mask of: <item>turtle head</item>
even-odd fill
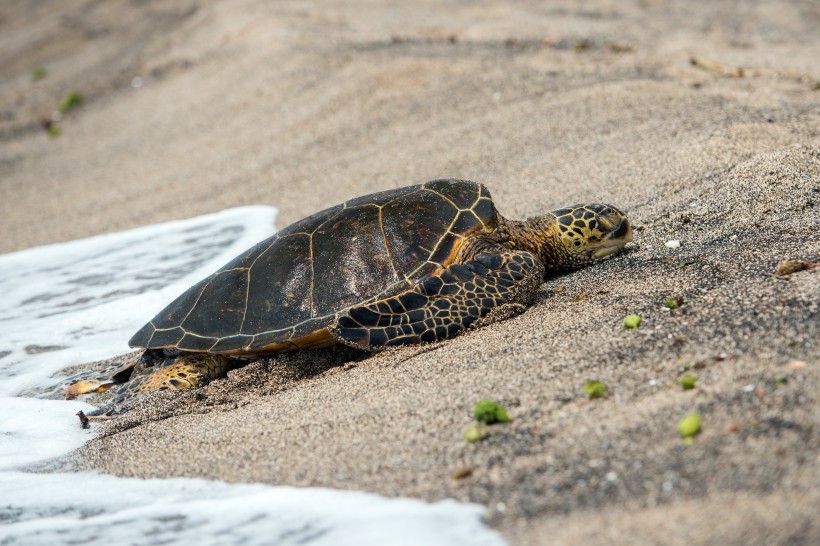
[[[557,210],[551,213],[554,217],[552,230],[553,240],[551,257],[553,262],[548,269],[573,269],[595,260],[616,253],[632,240],[632,229],[626,216],[616,208],[609,205],[594,203],[574,206]]]

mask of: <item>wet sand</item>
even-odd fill
[[[280,226],[356,195],[442,177],[473,179],[487,184],[502,214],[517,219],[577,202],[603,201],[622,208],[638,227],[634,243],[620,256],[545,282],[534,305],[521,316],[467,333],[451,341],[370,356],[339,349],[258,361],[194,393],[156,396],[109,425],[69,461],[73,467],[141,477],[195,476],[227,480],[354,489],[433,500],[448,497],[485,504],[488,520],[514,544],[568,543],[804,544],[820,542],[815,506],[820,499],[818,268],[773,279],[776,264],[785,259],[819,260],[817,204],[820,199],[820,38],[820,9],[815,2],[769,2],[747,7],[727,3],[520,3],[510,7],[484,2],[449,7],[430,1],[394,9],[387,2],[339,3],[325,8],[252,0],[226,5],[170,2],[118,5],[78,2],[6,3],[0,10],[0,247],[3,252],[253,203],[277,205]],[[467,445],[460,436],[479,398],[500,399],[514,418],[482,442]],[[84,104],[62,115],[56,139],[42,128],[61,97],[74,90],[85,95]],[[677,422],[690,411],[701,414],[704,431],[687,447],[678,436]],[[583,386],[591,378],[606,382],[610,397],[589,401]],[[622,318],[635,312],[644,319],[638,330],[622,331]],[[683,373],[697,375],[697,388],[684,392],[676,383]],[[687,301],[671,312],[662,305],[672,295]],[[44,67],[46,76],[33,82],[36,67]]]

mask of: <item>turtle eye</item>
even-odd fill
[[[598,220],[598,225],[600,230],[604,232],[609,232],[613,227],[613,223],[609,219],[604,216],[599,216],[597,220]]]

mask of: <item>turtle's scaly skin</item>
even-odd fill
[[[518,312],[533,298],[546,274],[576,268],[621,249],[632,238],[629,223],[621,211],[604,204],[579,205],[523,221],[506,220],[497,212],[487,189],[474,181],[438,180],[361,197],[305,218],[246,251],[212,275],[187,290],[134,335],[129,344],[147,349],[135,366],[131,381],[119,390],[118,402],[147,390],[196,387],[226,373],[233,359],[250,359],[296,349],[317,348],[342,343],[367,350],[378,350],[389,346],[434,341],[452,337],[484,318]],[[73,387],[75,393],[94,390],[95,381]]]
[[[439,275],[425,279],[413,289],[398,295],[353,308],[339,318],[335,333],[346,342],[361,347],[377,347],[429,342],[450,337],[469,327],[493,309],[506,305],[527,304],[543,280],[543,265],[529,252],[506,252],[499,253],[483,253],[462,265],[452,265]]]

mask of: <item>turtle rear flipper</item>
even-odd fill
[[[495,316],[502,307],[522,306],[532,299],[543,279],[544,267],[534,255],[528,252],[516,252],[505,249],[495,252],[483,252],[467,263],[450,265],[438,275],[427,278],[410,289],[395,295],[351,308],[338,318],[333,332],[343,343],[365,349],[374,350],[391,346],[441,340],[456,335],[491,313]]]
[[[129,366],[130,377],[125,379],[126,383],[120,387],[115,396],[110,402],[101,408],[86,414],[87,418],[107,418],[118,413],[133,402],[139,396],[153,391],[170,390],[183,390],[203,386],[214,380],[225,376],[232,367],[233,362],[228,358],[221,355],[205,353],[187,353],[167,357],[159,350],[147,350]],[[93,384],[92,380],[84,383]]]
[[[113,372],[90,379],[84,379],[73,382],[64,390],[64,397],[70,399],[80,395],[96,392],[103,392],[114,386],[121,385],[129,381],[132,376],[136,373],[135,369],[141,369],[145,364],[145,353],[134,355],[123,365],[113,368]]]
[[[224,377],[231,368],[232,361],[228,358],[219,354],[201,353],[184,353],[179,355],[163,357],[162,361],[141,370],[136,370],[129,382],[118,391],[118,399],[139,395],[153,390],[183,390],[202,386],[216,379]]]

